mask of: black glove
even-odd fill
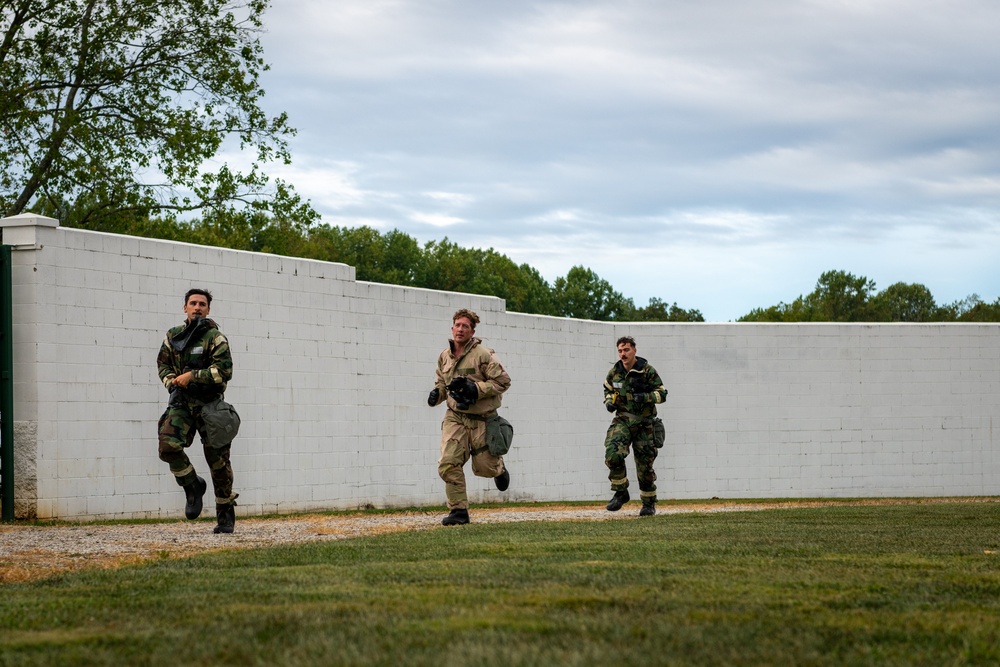
[[[477,385],[472,381],[465,377],[455,377],[448,386],[449,395],[455,400],[457,409],[462,410],[468,410],[469,407],[478,400],[479,394]]]
[[[608,411],[609,412],[615,412],[617,408],[616,407],[613,403],[610,402],[605,404]]]
[[[644,377],[633,378],[629,387],[636,393],[646,393],[651,392],[654,388],[650,382]]]
[[[440,390],[436,387],[431,390],[428,396],[427,401],[429,406],[432,407],[436,406],[438,404],[440,396]]]
[[[642,403],[649,402],[648,393],[634,393],[633,396],[633,401],[637,403]]]
[[[447,388],[450,394],[454,395],[457,394],[470,397],[474,399],[478,399],[478,388],[475,382],[464,376],[460,376],[453,379]]]

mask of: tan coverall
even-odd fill
[[[439,390],[439,403],[446,398],[448,407],[443,420],[438,472],[445,485],[448,509],[468,509],[468,503],[463,465],[472,458],[472,472],[478,477],[495,478],[504,472],[503,458],[492,455],[486,447],[486,417],[494,415],[501,404],[501,395],[510,387],[511,379],[492,350],[482,345],[481,339],[472,338],[461,356],[455,358],[453,341],[440,355],[437,363],[435,387]],[[464,376],[476,383],[479,393],[479,399],[463,411],[459,411],[455,401],[447,392],[446,388],[454,378]]]

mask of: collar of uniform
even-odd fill
[[[634,364],[630,371],[626,371],[623,364],[620,360],[616,362],[618,369],[623,373],[634,371],[642,371],[648,364],[647,360],[641,357],[637,356]]]
[[[176,334],[171,338],[170,343],[174,350],[178,352],[183,352],[191,342],[199,337],[204,332],[215,327],[215,323],[209,318],[195,318],[187,323],[184,329]]]
[[[480,338],[473,337],[466,346],[463,351],[463,355],[468,352],[476,346],[482,342]],[[455,344],[453,339],[449,339],[449,348],[452,356],[455,356]]]

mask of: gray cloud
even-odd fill
[[[280,173],[309,198],[331,224],[397,228],[424,241],[446,236],[461,244],[493,248],[539,268],[550,281],[576,264],[587,265],[640,304],[655,295],[723,321],[811,290],[820,272],[835,267],[871,277],[882,287],[900,280],[925,283],[940,301],[953,301],[974,291],[991,300],[1000,294],[1000,275],[993,251],[1000,235],[1000,148],[993,126],[1000,115],[1000,41],[992,34],[1000,23],[1000,5],[987,0],[869,1],[711,1],[700,3],[613,1],[471,3],[459,1],[285,0],[268,15],[264,45],[272,69],[264,80],[267,108],[288,112],[300,134],[293,144],[294,166]]]

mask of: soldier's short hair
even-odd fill
[[[187,305],[188,301],[192,295],[200,295],[205,296],[208,304],[210,307],[213,298],[212,294],[206,289],[198,288],[192,288],[185,294],[184,299],[184,304]]]
[[[453,314],[453,323],[460,318],[467,318],[471,322],[473,331],[476,327],[476,326],[480,321],[478,315],[473,311],[466,309],[460,309]]]
[[[630,345],[634,349],[638,349],[634,338],[630,336],[623,336],[618,339],[616,343],[616,348],[622,344],[626,344]]]

